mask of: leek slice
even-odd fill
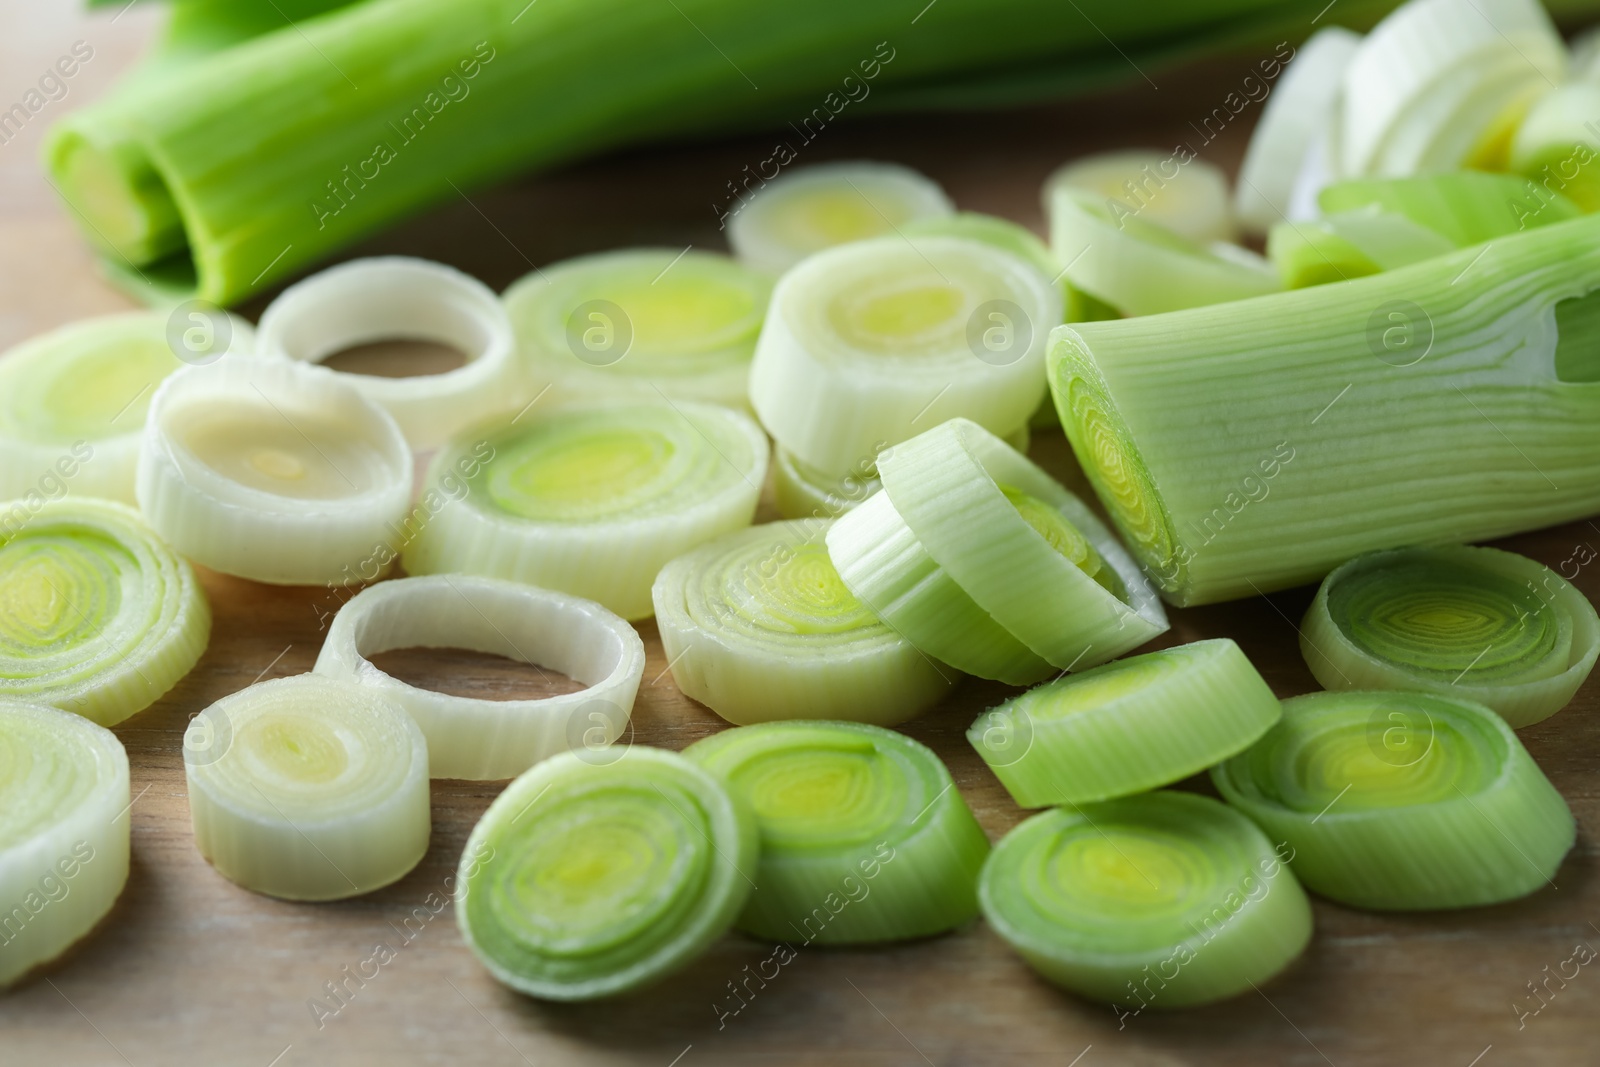
[[[759,842],[755,817],[710,774],[676,753],[629,745],[614,763],[590,763],[575,752],[557,756],[528,770],[495,799],[468,839],[459,874],[455,913],[464,939],[497,980],[521,992],[552,1001],[586,1000],[632,989],[665,976],[695,958],[728,929],[749,898],[757,868]]]
[[[441,575],[385,581],[362,590],[340,609],[330,627],[314,672],[371,687],[396,701],[418,725],[428,744],[430,777],[481,780],[512,778],[546,757],[580,747],[594,755],[624,733],[644,669],[645,655],[642,639],[626,622],[597,604],[525,584],[465,575]],[[415,688],[381,671],[366,658],[380,652],[417,647],[467,648],[548,667],[588,686],[580,692],[529,700],[472,699]]]
[[[261,354],[318,363],[349,347],[384,340],[432,341],[452,347],[466,357],[465,365],[445,373],[397,378],[346,373],[342,378],[393,417],[414,449],[433,449],[461,429],[501,409],[514,409],[534,394],[518,395],[526,387],[519,373],[510,321],[495,294],[480,282],[446,265],[409,257],[393,256],[351,260],[290,286],[269,305],[261,316],[258,346]]]
[[[762,185],[756,192],[740,200],[725,223],[729,243],[735,256],[754,270],[779,276],[812,254],[838,245],[893,234],[914,221],[954,214],[954,206],[939,185],[921,173],[900,165],[870,162],[836,162],[798,168]]]
[[[1021,808],[1102,800],[1149,790],[1181,780],[1249,747],[1280,717],[1279,701],[1236,644],[1227,638],[1194,643],[1113,662],[1039,686],[980,716],[967,732],[968,739]]]
[[[838,719],[892,726],[921,714],[948,693],[960,675],[936,663],[881,621],[838,577],[823,540],[828,525],[814,520],[767,524],[725,535],[666,565],[652,588],[656,621],[673,676],[680,690],[731,722],[743,724],[789,719]]]
[[[1232,240],[1236,232],[1227,175],[1215,165],[1195,157],[1183,162],[1175,153],[1150,150],[1133,150],[1096,154],[1067,163],[1051,174],[1044,183],[1043,198],[1047,215],[1057,211],[1057,192],[1064,189],[1076,190],[1103,201],[1107,213],[1117,226],[1134,215],[1199,244]]]
[[[1557,203],[1570,200],[1585,212],[1600,211],[1600,129],[1600,79],[1562,86],[1535,104],[1516,132],[1511,144],[1509,166],[1534,181],[1535,198],[1521,198],[1522,213],[1544,222],[1549,201],[1553,198]],[[1559,209],[1553,221],[1561,221]]]
[[[303,584],[349,580],[349,569],[368,559],[393,559],[391,526],[405,516],[414,470],[411,452],[395,421],[341,376],[320,366],[282,360],[248,359],[228,356],[210,365],[185,369],[167,379],[153,397],[138,466],[137,497],[147,519],[180,553],[215,570],[268,583]]]
[[[51,961],[88,933],[109,913],[126,882],[129,868],[130,836],[130,790],[128,758],[121,743],[109,730],[55,708],[0,700],[0,908],[0,989],[8,987],[37,966]]]
[[[211,617],[209,606],[190,566],[157,538],[131,509],[112,502],[86,499],[50,502],[20,520],[0,514],[0,699],[55,705],[104,726],[116,724],[153,704],[193,668],[208,644]]]
[[[1567,198],[1515,175],[1463,172],[1388,179],[1352,179],[1332,184],[1319,193],[1319,206],[1330,215],[1373,210],[1395,214],[1442,236],[1453,247],[1467,247],[1522,230],[1578,218],[1581,212]]]
[[[1212,770],[1213,780],[1224,796],[1270,834],[1293,847],[1292,868],[1308,888],[1344,904],[1375,909],[1430,909],[1484,905],[1518,898],[1547,885],[1575,840],[1574,820],[1565,803],[1503,720],[1481,704],[1426,693],[1349,692],[1311,694],[1283,702],[1283,720],[1251,749]]]
[[[755,937],[809,944],[851,944],[894,941],[937,934],[966,923],[977,915],[976,882],[990,844],[943,763],[929,748],[898,733],[870,725],[841,722],[787,722],[727,730],[692,744],[683,754],[713,775],[753,811],[761,839],[755,889],[735,925]]]
[[[1043,345],[1050,326],[1061,321],[1060,296],[1032,265],[987,243],[951,237],[885,238],[856,243],[817,254],[779,280],[757,349],[751,376],[751,400],[764,425],[782,447],[816,469],[842,475],[873,459],[878,452],[952,416],[961,414],[1002,435],[1023,426],[1040,403]]]
[[[314,901],[341,899],[369,892],[399,880],[423,858],[430,838],[428,751],[425,738],[397,700],[373,688],[311,674],[265,681],[223,698],[192,719],[184,737],[184,756],[195,842],[200,853],[224,876],[250,890],[283,899]]]
[[[1041,976],[1066,989],[1094,1000],[1160,1009],[1198,1005],[1229,997],[1268,980],[1298,956],[1310,938],[1312,921],[1309,903],[1294,875],[1280,861],[1266,835],[1241,814],[1208,797],[1165,791],[1035,814],[997,843],[979,878],[979,902],[986,920]]]
[[[1532,559],[1494,549],[1456,546],[1371,553],[1350,561],[1329,573],[1308,611],[1301,632],[1301,651],[1318,683],[1328,690],[1404,689],[1472,700],[1491,707],[1516,729],[1541,721],[1566,706],[1591,671],[1600,652],[1600,617],[1585,596],[1560,576]]]
[[[765,472],[768,444],[759,427],[746,415],[712,404],[660,401],[562,410],[520,426],[514,422],[478,437],[465,435],[440,450],[430,466],[422,507],[408,520],[403,563],[410,574],[467,573],[525,582],[594,600],[629,620],[651,615],[651,585],[663,565],[701,543],[751,524]]]
[[[1268,254],[1277,267],[1286,288],[1296,288],[1359,277],[1420,262],[1453,251],[1457,246],[1437,232],[1397,213],[1374,207],[1333,214],[1312,222],[1277,224],[1269,235]]]
[[[748,408],[749,366],[771,293],[771,279],[720,254],[672,249],[631,249],[579,257],[529,274],[508,288],[502,299],[514,326],[523,361],[537,391],[551,390],[547,403],[618,399],[656,400],[661,397],[714,402],[737,408]]]

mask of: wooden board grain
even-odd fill
[[[220,878],[193,849],[179,745],[187,719],[211,702],[256,680],[310,670],[320,644],[319,590],[276,589],[206,573],[216,618],[212,646],[196,671],[154,707],[117,728],[133,762],[133,873],[115,912],[90,941],[0,1001],[0,1064],[126,1065],[593,1064],[965,1064],[1158,1065],[1316,1064],[1479,1065],[1593,1062],[1600,977],[1586,968],[1563,985],[1552,980],[1537,1016],[1527,983],[1544,981],[1582,940],[1600,947],[1600,886],[1596,881],[1598,688],[1587,684],[1570,708],[1522,736],[1578,816],[1578,844],[1550,887],[1516,904],[1452,913],[1383,916],[1315,902],[1316,936],[1304,958],[1262,990],[1207,1010],[1124,1019],[1044,986],[980,923],[941,938],[870,950],[804,950],[735,1014],[729,988],[769,955],[768,946],[731,936],[684,973],[651,990],[611,1002],[576,1006],[543,1005],[498,987],[465,950],[448,909],[434,913],[470,829],[501,784],[434,782],[434,840],[425,861],[402,882],[356,901],[300,906],[256,896]],[[726,182],[770,153],[770,137],[752,137],[625,154],[451,202],[357,251],[420,254],[453,263],[497,287],[565,255],[635,244],[721,248],[715,217]],[[1251,69],[1255,56],[1167,74],[1088,101],[997,115],[884,119],[831,128],[802,158],[888,158],[935,175],[963,208],[1000,213],[1039,228],[1038,186],[1049,169],[1067,157],[1110,146],[1189,144],[1232,167],[1256,114],[1252,107],[1207,145],[1195,127]],[[10,104],[76,39],[92,44],[96,56],[0,157],[0,346],[82,316],[126,306],[94,274],[89,256],[33,162],[44,123],[100,93],[146,39],[157,15],[141,7],[88,19],[65,4],[0,0],[0,103]],[[1284,697],[1316,688],[1297,653],[1295,626],[1311,595],[1304,589],[1261,600],[1176,612],[1166,643],[1232,635]],[[1022,817],[962,738],[975,713],[1007,695],[999,685],[968,681],[942,706],[905,730],[943,755],[987,832],[996,839]],[[635,715],[636,741],[678,749],[721,728],[721,721],[674,689],[652,625],[641,626],[651,657]],[[444,689],[509,696],[545,692],[535,671],[486,658],[436,652],[393,655],[385,662],[413,681]],[[1503,542],[1552,566],[1570,558],[1578,545],[1600,545],[1600,527],[1583,522]],[[1076,488],[1085,489],[1059,434],[1039,437],[1033,455]],[[396,957],[362,986],[347,979],[383,943]],[[309,1006],[341,981],[348,1001],[330,1018]],[[1600,597],[1600,568],[1589,566],[1576,579],[1588,596]]]

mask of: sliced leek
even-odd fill
[[[1503,720],[1481,704],[1424,693],[1349,692],[1311,694],[1283,702],[1283,720],[1251,749],[1212,770],[1213,780],[1226,799],[1293,850],[1292,868],[1308,888],[1344,904],[1377,909],[1428,909],[1484,905],[1522,897],[1548,884],[1574,841],[1574,820],[1565,803]]]
[[[521,583],[463,575],[439,575],[382,582],[362,590],[340,609],[329,629],[314,672],[368,686],[395,700],[417,723],[428,744],[430,777],[481,780],[511,778],[550,755],[580,747],[596,758],[625,731],[644,667],[644,644],[630,625],[598,604]],[[420,689],[389,676],[367,658],[381,652],[418,647],[467,648],[557,670],[588,687],[579,692],[531,700],[479,700]]]
[[[0,989],[10,986],[37,966],[48,963],[92,930],[111,909],[124,886],[129,870],[130,820],[129,761],[121,743],[109,730],[55,708],[0,699]]]
[[[212,569],[272,584],[307,584],[348,580],[349,570],[372,558],[394,559],[393,532],[410,501],[413,472],[412,453],[394,420],[337,373],[308,363],[226,357],[210,365],[189,368],[167,379],[153,397],[139,462],[136,496],[147,519],[179,552]]]
[[[191,720],[184,737],[184,760],[195,840],[199,852],[225,877],[253,891],[289,900],[335,900],[366,893],[396,881],[412,869],[427,850],[430,833],[428,748],[422,734],[397,699],[376,689],[313,674],[261,682],[216,702]]]
[[[715,405],[659,400],[598,408],[572,408],[460,438],[440,450],[429,469],[423,507],[409,520],[404,565],[411,574],[471,573],[529,583],[594,600],[629,620],[651,615],[651,585],[663,565],[701,543],[751,524],[765,472],[768,444],[759,427],[745,414]]]
[[[497,980],[527,995],[558,1001],[586,1000],[626,991],[659,979],[694,959],[727,930],[748,900],[757,874],[759,842],[755,817],[712,776],[679,754],[629,745],[616,762],[588,763],[576,752],[557,756],[528,770],[495,799],[468,839],[459,874],[456,916],[464,940]]]
[[[979,902],[988,924],[1046,979],[1081,996],[1126,1006],[1119,1015],[1202,1004],[1226,998],[1264,983],[1298,956],[1310,938],[1312,921],[1308,898],[1265,834],[1245,817],[1212,799],[1188,793],[1165,791],[1038,813],[1010,832],[995,846],[979,878]]]
[[[828,524],[816,520],[766,524],[727,534],[667,564],[656,579],[653,592],[656,622],[677,688],[731,722],[744,724],[791,719],[836,719],[890,726],[920,715],[950,691],[960,674],[931,660],[882,621],[846,587],[835,570],[823,540]]]
[[[754,891],[735,925],[753,936],[791,943],[842,944],[885,942],[938,934],[967,922],[977,915],[976,882],[990,843],[939,758],[921,743],[880,727],[847,722],[787,722],[724,731],[691,745],[684,754],[720,780],[753,811],[761,837]]]
[[[1516,175],[1466,171],[1406,178],[1352,179],[1332,184],[1319,193],[1319,206],[1331,217],[1374,210],[1400,216],[1443,237],[1450,247],[1462,248],[1527,229],[1577,218],[1581,213],[1566,197]]]
[[[1054,171],[1044,182],[1043,199],[1047,214],[1056,211],[1056,192],[1065,189],[1078,190],[1102,201],[1114,224],[1136,216],[1200,244],[1232,240],[1236,233],[1227,176],[1219,167],[1200,159],[1168,151],[1134,150],[1096,154],[1073,161]]]
[[[1298,288],[1368,275],[1405,266],[1451,252],[1457,247],[1442,235],[1395,212],[1374,208],[1344,212],[1308,222],[1282,222],[1273,227],[1268,239],[1268,256],[1276,265],[1285,288]]]
[[[1541,201],[1554,196],[1569,200],[1586,212],[1600,211],[1600,113],[1600,77],[1593,80],[1562,86],[1535,104],[1512,138],[1509,167],[1531,179],[1538,196],[1524,199],[1523,213],[1542,218],[1546,211]]]

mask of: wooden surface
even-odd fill
[[[501,785],[435,781],[433,847],[404,881],[361,899],[325,905],[284,904],[237,888],[210,869],[193,847],[179,746],[186,721],[209,703],[258,679],[309,671],[320,645],[316,589],[274,589],[208,573],[204,579],[216,616],[211,648],[195,672],[158,704],[116,729],[131,755],[133,866],[117,909],[89,942],[0,1001],[0,1065],[113,1065],[596,1064],[1025,1064],[1376,1064],[1498,1067],[1508,1063],[1595,1063],[1600,974],[1584,969],[1519,1026],[1515,1007],[1536,1008],[1526,984],[1554,973],[1581,939],[1600,948],[1596,683],[1587,685],[1570,708],[1522,736],[1578,817],[1578,843],[1551,887],[1512,905],[1454,913],[1389,916],[1315,902],[1316,936],[1304,957],[1261,991],[1203,1011],[1129,1018],[1121,1028],[1111,1010],[1066,996],[1038,981],[982,923],[940,938],[874,950],[805,950],[721,1028],[715,1006],[730,1007],[727,984],[769,953],[767,946],[730,936],[690,969],[651,990],[613,1002],[574,1006],[543,1005],[500,988],[464,949],[448,909],[431,918],[470,829]],[[712,208],[727,180],[771,151],[764,137],[623,155],[452,203],[360,251],[400,251],[449,261],[501,288],[535,264],[630,243],[721,248]],[[1038,183],[1056,162],[1097,148],[1200,142],[1190,127],[1248,72],[1253,56],[1200,71],[1162,74],[1091,102],[984,117],[887,119],[829,131],[808,149],[811,159],[873,157],[905,161],[937,177],[963,208],[1002,213],[1038,227]],[[77,317],[126,306],[94,274],[89,257],[33,162],[45,122],[98,95],[146,39],[156,15],[141,8],[87,20],[71,4],[0,0],[0,101],[7,105],[77,39],[90,41],[96,55],[20,137],[0,150],[0,346]],[[1306,591],[1175,614],[1167,644],[1227,634],[1240,642],[1281,696],[1316,688],[1297,653],[1294,626],[1310,597]],[[1005,833],[1021,816],[961,736],[976,712],[1006,696],[1004,687],[973,681],[907,731],[941,753],[991,838]],[[635,713],[637,741],[677,749],[720,728],[718,719],[674,690],[652,625],[642,626],[651,658]],[[412,681],[446,690],[511,697],[541,692],[535,671],[492,659],[443,653],[394,653],[385,664]],[[382,944],[398,954],[320,1029],[309,1003]],[[1581,523],[1504,542],[1554,567],[1582,544],[1600,545],[1600,528]],[[1250,110],[1201,154],[1232,166],[1255,115]],[[1059,434],[1039,439],[1034,456],[1082,490]],[[1576,583],[1600,596],[1600,568],[1585,568]]]

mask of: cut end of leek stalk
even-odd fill
[[[749,898],[757,872],[759,842],[755,818],[716,778],[676,753],[630,745],[615,762],[593,763],[572,752],[544,761],[518,778],[493,802],[468,839],[458,878],[457,921],[466,943],[499,981],[527,995],[557,1001],[587,1000],[626,991],[662,978],[695,958],[728,929]]]
[[[1549,884],[1574,841],[1575,823],[1565,803],[1503,720],[1481,704],[1424,693],[1372,692],[1316,693],[1283,702],[1283,719],[1252,748],[1215,768],[1211,776],[1222,794],[1272,836],[1293,848],[1292,866],[1307,887],[1338,902],[1373,909],[1432,909],[1483,905],[1520,898]]]
[[[1118,1015],[1202,1004],[1224,999],[1267,981],[1300,954],[1310,938],[1312,921],[1308,898],[1265,834],[1241,814],[1212,799],[1188,793],[1164,791],[1038,814],[1011,831],[994,849],[979,878],[979,901],[987,922],[1044,978],[1082,996],[1119,1005]]]
[[[1057,169],[1045,181],[1043,195],[1046,213],[1054,213],[1057,192],[1065,189],[1083,192],[1102,204],[1115,225],[1133,216],[1163,227],[1187,239],[1201,244],[1234,239],[1235,228],[1227,175],[1217,166],[1189,155],[1187,160],[1172,152],[1137,150],[1096,154],[1073,161]]]
[[[736,925],[751,935],[790,943],[845,944],[884,942],[938,934],[967,922],[977,914],[976,880],[990,845],[944,765],[930,749],[895,732],[863,724],[839,722],[790,722],[732,729],[695,743],[683,754],[716,777],[753,812],[760,834],[760,859],[753,892]]]
[[[396,700],[380,691],[317,675],[302,675],[256,684],[213,704],[191,720],[184,737],[184,758],[196,847],[222,875],[252,891],[285,899],[313,901],[341,899],[366,893],[396,881],[412,869],[426,852],[430,831],[427,745],[419,729]]]

